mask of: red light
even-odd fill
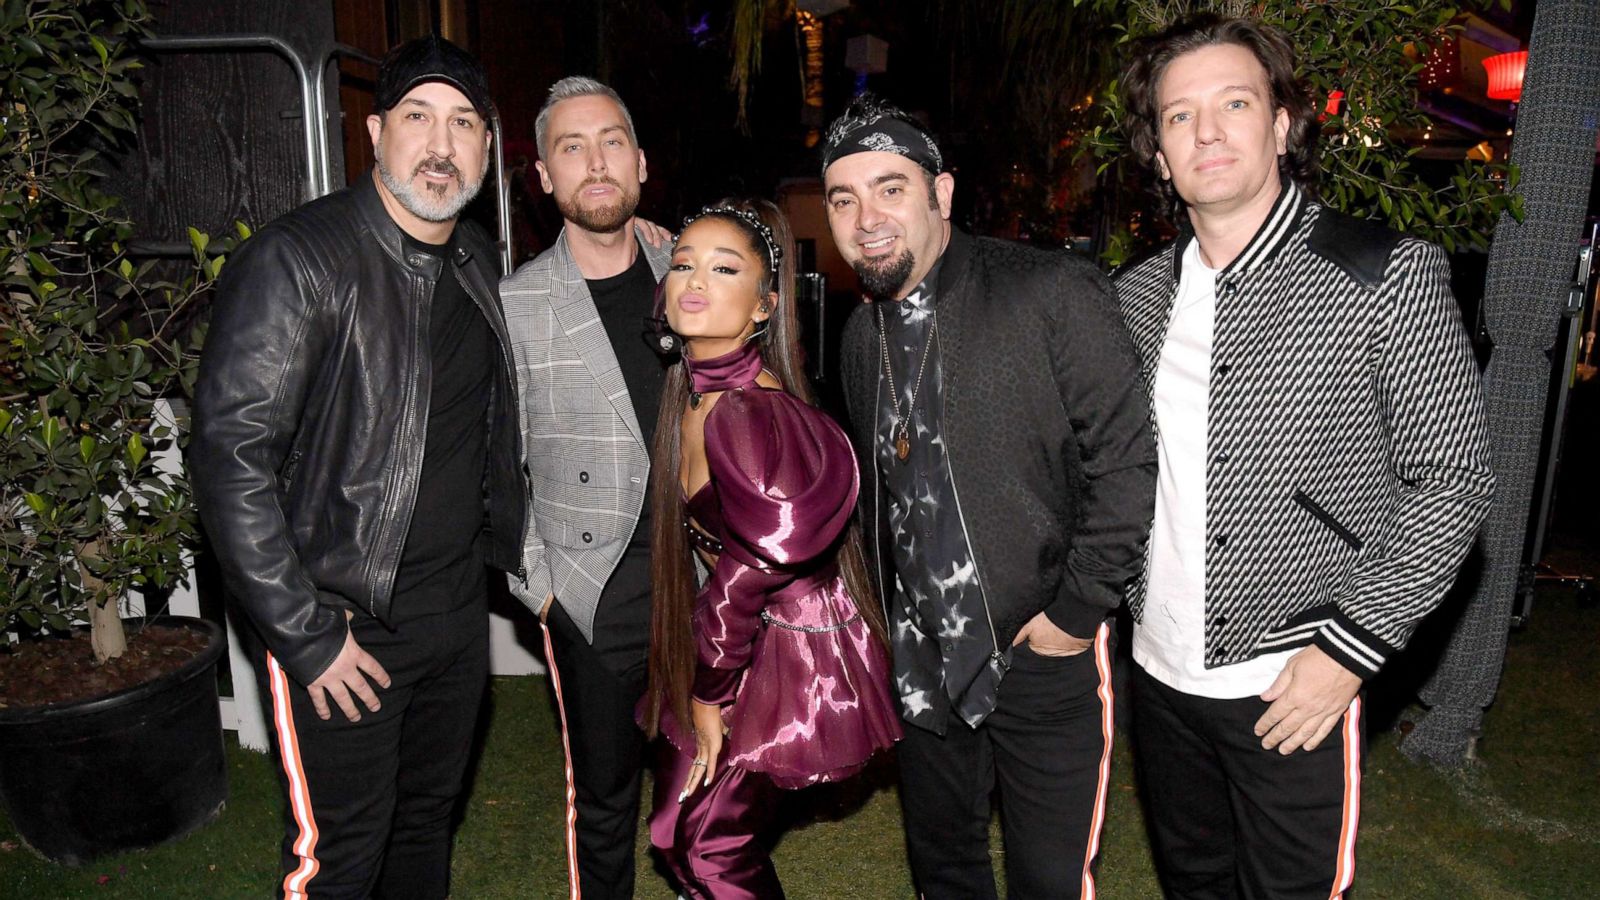
[[[1329,93],[1328,98],[1323,111],[1318,117],[1319,122],[1325,121],[1330,116],[1341,115],[1345,93],[1340,89],[1334,89]]]
[[[1487,96],[1491,99],[1508,100],[1514,103],[1520,100],[1527,59],[1527,50],[1517,52],[1498,54],[1484,59],[1483,64],[1488,77]]]

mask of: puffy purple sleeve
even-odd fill
[[[749,662],[763,607],[771,593],[822,563],[847,524],[854,508],[859,480],[853,450],[842,429],[824,413],[779,390],[745,389],[724,393],[706,420],[704,438],[711,480],[724,524],[723,551],[695,606],[694,623],[699,662],[693,696],[703,703],[718,704],[732,701],[740,672]]]

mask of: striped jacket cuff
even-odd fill
[[[1375,676],[1388,657],[1398,650],[1346,616],[1342,611],[1335,610],[1314,635],[1312,642],[1349,670],[1365,680]]]

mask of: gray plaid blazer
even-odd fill
[[[510,576],[511,592],[536,612],[552,593],[587,639],[593,641],[593,623],[600,594],[632,536],[645,500],[650,466],[647,451],[619,364],[585,281],[572,258],[564,229],[554,245],[501,281],[500,288],[518,381],[525,464],[531,493],[528,524],[523,541],[523,574]],[[667,268],[669,252],[639,241],[653,274],[659,279]],[[641,326],[650,309],[640,309]]]
[[[1248,246],[1217,277],[1217,314],[1211,363],[1206,455],[1205,662],[1210,667],[1239,662],[1263,653],[1315,644],[1360,676],[1368,677],[1405,644],[1422,618],[1442,601],[1490,505],[1493,482],[1479,375],[1449,284],[1449,263],[1439,247],[1323,207],[1289,184]],[[1151,389],[1179,281],[1188,233],[1114,276],[1122,312],[1140,356],[1147,391]],[[1128,600],[1136,621],[1142,616],[1145,578],[1131,585]]]

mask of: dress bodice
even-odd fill
[[[722,537],[724,529],[721,513],[711,481],[707,480],[684,504],[685,514],[683,525],[689,537],[692,546],[714,557],[719,556],[723,552]]]

